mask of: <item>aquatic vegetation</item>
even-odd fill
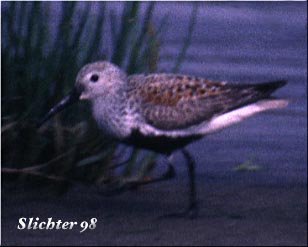
[[[254,160],[256,159],[254,157],[250,157],[252,158],[249,158],[245,160],[240,164],[235,166],[234,168],[233,166],[233,171],[241,172],[246,171],[258,171],[262,170],[262,167],[259,165],[255,164]]]
[[[134,150],[129,154],[126,147],[110,144],[101,134],[91,116],[89,105],[82,103],[56,116],[40,129],[35,128],[37,123],[47,110],[72,89],[77,71],[85,64],[96,60],[108,60],[124,68],[128,73],[149,72],[155,71],[159,62],[160,41],[167,27],[168,15],[162,17],[159,23],[155,25],[153,21],[154,2],[145,3],[137,2],[131,2],[121,3],[120,14],[116,13],[113,3],[101,2],[7,2],[2,4],[2,44],[1,48],[2,56],[2,81],[1,85],[2,93],[2,116],[1,120],[2,150],[2,173],[7,174],[23,174],[23,176],[41,176],[42,178],[75,180],[92,183],[102,183],[110,181],[114,176],[112,166],[121,161],[122,154],[127,152],[128,160],[124,165],[121,177],[131,176],[136,166],[141,179],[153,168],[156,156],[150,153],[142,154],[141,159],[139,150]],[[178,70],[188,48],[196,17],[197,4],[192,10],[191,19],[186,39],[176,61],[174,70]]]

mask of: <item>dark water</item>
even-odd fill
[[[119,197],[105,198],[89,187],[83,188],[75,187],[63,197],[51,197],[43,193],[34,193],[17,189],[3,195],[2,214],[2,242],[6,245],[77,245],[161,245],[184,245],[307,245],[307,68],[307,29],[306,2],[273,2],[267,3],[245,2],[236,3],[220,2],[202,2],[199,8],[197,23],[186,58],[180,70],[181,73],[203,76],[210,79],[234,82],[258,82],[282,79],[288,79],[288,85],[276,92],[276,96],[290,99],[290,105],[283,109],[260,114],[251,118],[240,124],[208,137],[187,147],[197,160],[198,187],[201,217],[193,221],[182,219],[157,219],[157,216],[184,208],[186,201],[186,183],[182,181],[186,172],[180,155],[175,156],[176,169],[179,173],[177,180],[150,186],[135,193],[127,193]],[[161,49],[159,71],[170,71],[184,39],[192,7],[191,3],[159,2],[155,14],[157,21],[169,12],[169,25]],[[18,217],[37,217],[44,219],[51,217],[55,219],[83,221],[97,216],[99,223],[97,229],[82,235],[77,231],[63,232],[21,232],[16,229]],[[257,167],[257,171],[243,172],[234,171],[236,165],[248,163]],[[160,168],[165,167],[161,161]]]
[[[257,2],[225,3],[202,2],[199,7],[197,23],[186,58],[180,70],[181,73],[197,75],[216,80],[223,80],[231,82],[258,82],[285,79],[289,82],[284,88],[276,92],[275,96],[291,99],[289,106],[283,109],[260,114],[247,120],[240,124],[208,137],[197,143],[190,145],[190,149],[197,158],[199,174],[229,174],[233,167],[247,160],[251,160],[263,170],[257,180],[272,181],[307,181],[307,175],[307,59],[307,26],[306,3],[302,2],[256,3]],[[163,15],[167,13],[171,15],[169,26],[161,51],[161,62],[159,67],[160,71],[167,71],[171,69],[185,35],[191,11],[191,5],[186,3],[159,3],[158,14]]]

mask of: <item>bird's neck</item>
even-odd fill
[[[126,93],[115,94],[109,94],[103,97],[98,97],[92,101],[92,113],[98,125],[102,130],[104,134],[116,139],[123,139],[130,135],[131,129],[126,120],[127,115],[126,110]]]

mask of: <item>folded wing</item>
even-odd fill
[[[238,108],[255,102],[262,99],[269,98],[271,93],[286,83],[285,81],[279,81],[256,84],[228,84],[224,82],[216,82],[197,77],[169,74],[152,74],[148,75],[133,75],[128,77],[129,87],[129,94],[134,97],[139,101],[139,111],[146,123],[160,130],[168,130],[185,129],[209,120],[215,117]]]

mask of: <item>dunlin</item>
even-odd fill
[[[278,81],[255,84],[231,84],[223,82],[217,82],[198,77],[174,74],[140,74],[128,76],[125,72],[115,65],[105,61],[99,61],[84,66],[77,75],[75,87],[70,94],[53,107],[40,123],[41,125],[52,116],[77,100],[89,100],[92,105],[93,116],[104,134],[115,140],[140,148],[148,149],[168,156],[176,150],[181,150],[186,158],[189,174],[190,183],[188,213],[194,215],[197,210],[194,177],[194,160],[185,148],[186,145],[206,135],[240,122],[246,118],[263,111],[286,106],[288,101],[284,99],[277,99],[270,96],[277,89],[285,85],[286,81]]]

